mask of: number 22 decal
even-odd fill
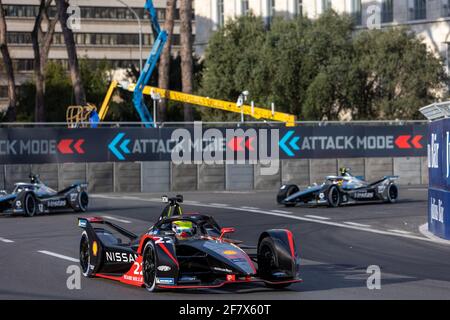
[[[135,261],[133,265],[134,269],[133,274],[136,275],[140,275],[144,274],[142,272],[142,263],[136,262]]]

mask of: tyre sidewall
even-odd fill
[[[387,191],[387,198],[389,203],[396,203],[398,198],[398,187],[394,184],[393,183],[389,185]],[[390,194],[391,188],[395,188],[396,192],[396,194],[395,198],[392,198]]]
[[[156,281],[156,253],[155,246],[151,240],[147,242],[144,248],[142,258],[143,256],[142,263],[143,264],[142,268],[144,268],[145,258],[145,257],[147,250],[153,250],[155,262],[155,269],[153,283],[151,286],[148,286],[145,279],[145,273],[143,276],[144,285],[147,291],[151,292],[155,292],[157,290]]]
[[[24,197],[24,205],[23,203],[24,208],[24,212],[27,217],[32,217],[36,214],[37,210],[37,202],[36,198],[33,193],[29,192]],[[33,203],[33,209],[34,210],[30,211],[30,206],[28,205],[30,204]],[[28,203],[30,202],[28,201],[32,201],[33,202]]]
[[[93,272],[94,271],[90,269],[91,251],[91,247],[90,240],[88,236],[87,231],[83,231],[80,242],[80,253],[79,251],[80,257],[80,262],[81,262],[81,244],[83,241],[84,238],[87,242],[88,244],[88,250],[89,256],[87,265],[87,269],[86,271],[82,270],[83,277],[84,276],[88,278],[92,277]],[[80,265],[82,268],[81,264]]]
[[[339,189],[336,185],[332,185],[329,189],[328,192],[328,202],[330,207],[339,207],[341,202],[341,197]],[[337,192],[338,197],[336,202],[333,201],[332,193],[334,192]]]

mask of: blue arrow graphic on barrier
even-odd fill
[[[280,147],[287,155],[291,157],[295,156],[294,152],[291,149],[298,151],[300,149],[297,144],[298,140],[299,142],[300,137],[296,136],[291,139],[291,138],[295,132],[294,130],[289,130],[283,137],[279,142]],[[288,147],[290,146],[291,148]]]
[[[125,154],[129,154],[130,152],[130,151],[127,146],[129,144],[130,140],[131,139],[126,139],[121,143],[120,148]]]
[[[117,145],[120,141],[125,135],[125,133],[119,133],[108,146],[109,150],[120,160],[125,160],[125,158],[124,157],[116,147]],[[122,143],[121,148],[123,151],[122,147],[123,143]],[[127,148],[127,150],[129,154],[129,150]],[[127,140],[123,141],[126,142]],[[129,140],[128,141],[129,143]]]

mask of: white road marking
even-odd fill
[[[387,231],[403,234],[410,234],[412,233],[407,231],[395,229],[391,229]]]
[[[242,206],[241,209],[250,210],[258,210],[260,209],[256,207],[252,207]]]
[[[310,218],[314,219],[325,220],[330,220],[330,218],[321,216],[313,215],[306,215],[304,216]]]
[[[280,210],[271,210],[271,212],[276,213],[288,214],[292,214],[292,212]]]
[[[101,216],[104,218],[115,221],[119,222],[124,223],[130,224],[131,222],[131,221],[123,219],[117,218],[110,216],[103,215],[105,216]]]
[[[40,250],[37,252],[44,254],[58,258],[69,261],[74,262],[79,262],[79,259],[77,259],[67,256],[56,253],[49,251],[44,250]]]
[[[0,238],[0,241],[6,243],[15,243],[13,242],[15,241],[11,240],[4,238]]]
[[[228,205],[229,204],[214,203],[210,203],[210,205],[215,206],[223,207],[227,207]]]
[[[259,214],[275,216],[296,220],[327,225],[360,231],[378,234],[387,235],[398,237],[435,243],[435,241],[431,239],[425,237],[408,234],[404,234],[388,231],[373,229],[364,228],[356,226],[349,225],[342,223],[322,220],[310,218],[306,216],[298,216],[279,213],[261,210],[256,208],[252,209],[246,209],[243,207],[226,207],[229,209],[239,211],[255,213]],[[199,203],[194,205],[200,207],[208,207],[210,208],[214,206],[206,204]],[[120,200],[115,197],[111,196],[103,196],[103,198],[113,199]],[[140,201],[155,202],[151,199],[140,199]]]
[[[184,203],[189,204],[197,204],[200,202],[196,201],[188,200],[186,201],[182,202]]]
[[[370,228],[371,226],[372,225],[363,224],[352,222],[343,222],[346,224],[356,226],[367,228]]]

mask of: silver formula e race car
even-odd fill
[[[353,176],[348,168],[340,168],[340,176],[328,176],[322,184],[318,185],[317,184],[310,186],[301,191],[298,186],[293,184],[281,186],[277,196],[277,203],[290,207],[300,203],[318,205],[327,205],[331,207],[337,207],[348,204],[374,202],[380,202],[395,203],[398,198],[398,188],[394,181],[399,178],[396,176],[386,176],[374,182],[370,183],[359,177]]]
[[[35,214],[48,213],[53,211],[66,210],[72,210],[76,212],[86,212],[89,200],[87,192],[87,184],[74,184],[60,191],[56,191],[41,182],[38,175],[30,175],[30,182],[20,182],[16,183],[13,192],[8,194],[6,191],[0,191],[0,212],[8,212],[14,214],[21,214],[32,218]]]
[[[272,288],[283,288],[299,281],[299,259],[293,235],[288,229],[272,229],[262,232],[258,239],[258,245],[254,247],[245,245],[241,241],[228,238],[228,234],[235,230],[231,228],[221,228],[211,216],[194,213],[184,213],[181,208],[182,196],[172,198],[164,197],[168,204],[157,222],[145,233],[140,236],[134,234],[106,220],[93,217],[79,218],[77,225],[83,229],[79,248],[81,268],[84,276],[110,279],[134,286],[144,287],[149,291],[172,289],[216,288],[228,284],[237,284],[261,282]]]

